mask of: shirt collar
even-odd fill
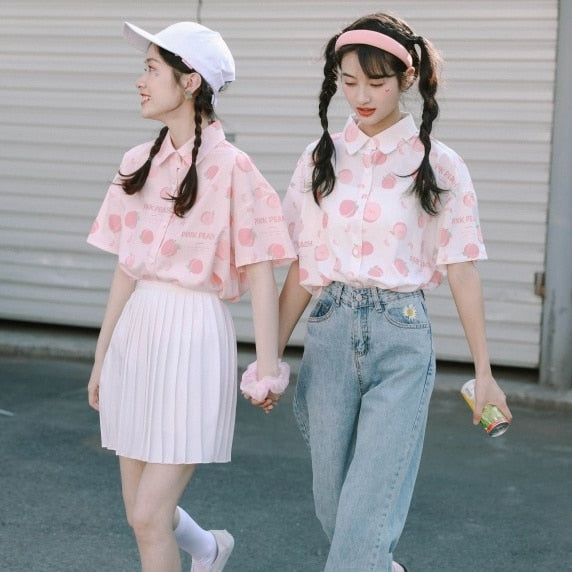
[[[378,150],[385,154],[389,154],[397,148],[401,141],[407,141],[412,137],[418,135],[418,130],[411,114],[407,113],[397,122],[388,128],[373,137],[366,135],[358,126],[354,115],[349,117],[342,133],[342,139],[349,154],[352,155],[361,150],[366,153]]]
[[[174,148],[168,132],[159,151],[154,158],[155,165],[159,165],[168,159],[174,154],[178,155],[187,166],[190,166],[192,162],[192,151],[195,139],[194,137],[189,140],[178,149]],[[225,135],[221,124],[218,120],[202,128],[201,141],[196,162],[198,165],[207,154],[221,142],[225,140]]]

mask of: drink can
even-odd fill
[[[497,406],[489,404],[484,407],[480,421],[480,423],[484,428],[487,434],[492,437],[496,437],[504,434],[509,427],[510,423]],[[474,411],[475,405],[475,379],[471,379],[462,386],[461,393],[470,408]]]

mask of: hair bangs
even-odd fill
[[[371,79],[396,76],[403,71],[404,65],[398,58],[391,54],[376,47],[365,45],[356,46],[356,51],[360,65],[365,75]]]

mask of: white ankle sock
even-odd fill
[[[180,548],[188,553],[202,566],[210,565],[215,560],[217,553],[217,546],[216,541],[212,533],[201,528],[192,518],[189,514],[180,507],[177,507],[179,518],[179,522],[174,531],[175,538],[177,543]]]
[[[398,563],[396,561],[392,561],[392,566],[393,572],[404,572],[404,570],[402,566]]]

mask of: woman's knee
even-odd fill
[[[132,529],[144,528],[149,517],[144,511],[140,510],[134,504],[131,506],[126,508],[126,518],[129,525]]]
[[[168,526],[164,525],[162,516],[152,509],[150,503],[144,502],[136,502],[132,508],[127,514],[127,520],[138,539],[152,538],[162,533],[163,529],[168,530]]]

